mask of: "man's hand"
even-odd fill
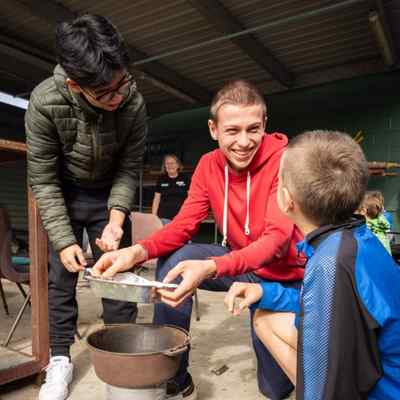
[[[262,288],[260,284],[249,283],[235,282],[231,287],[226,296],[224,301],[230,312],[234,315],[239,315],[241,311],[260,300],[263,294]],[[243,298],[235,308],[235,302],[236,298]]]
[[[81,248],[78,244],[74,244],[61,250],[59,254],[62,263],[68,271],[73,273],[78,272],[83,270],[87,264]]]
[[[188,261],[183,261],[176,265],[166,276],[163,282],[166,283],[170,283],[176,280],[180,275],[183,279],[176,290],[161,289],[157,290],[163,302],[173,307],[176,307],[184,301],[187,297],[191,296],[194,290],[206,279],[214,276],[216,269],[216,263],[212,260],[186,260]]]
[[[103,254],[97,262],[92,269],[92,274],[95,276],[101,276],[109,278],[115,275],[116,273],[125,271],[130,269],[139,263],[147,259],[147,252],[142,246],[137,244],[133,246],[110,252]]]
[[[113,222],[109,222],[105,227],[102,234],[101,238],[96,238],[96,245],[104,252],[112,251],[118,249],[121,239],[123,235],[123,230],[119,224]]]

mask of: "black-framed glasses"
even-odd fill
[[[82,88],[82,91],[96,101],[101,103],[107,102],[112,100],[117,94],[121,95],[125,97],[129,94],[131,84],[134,80],[132,76],[127,77],[127,75],[125,75],[118,84],[117,86],[107,90],[100,94],[96,95]]]

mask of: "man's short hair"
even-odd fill
[[[210,111],[210,119],[217,123],[217,118],[218,110],[224,105],[229,104],[241,106],[247,106],[260,105],[262,108],[264,117],[266,117],[266,104],[263,96],[256,86],[250,82],[245,80],[234,80],[224,85],[216,94],[211,102]]]
[[[56,54],[58,63],[64,68],[68,77],[78,83],[80,86],[94,88],[105,86],[111,82],[114,76],[115,71],[127,68],[129,64],[129,56],[122,37],[114,25],[104,16],[87,14],[77,18],[71,22],[63,22],[58,25],[56,29]]]
[[[336,224],[344,222],[355,212],[362,200],[367,187],[369,175],[367,162],[361,147],[347,134],[342,132],[317,130],[306,132],[296,137],[290,142],[284,155],[282,174],[283,184],[288,188],[304,215],[317,225]]]

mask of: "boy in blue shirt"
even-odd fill
[[[399,400],[400,394],[400,270],[378,240],[365,225],[365,219],[352,216],[364,195],[368,179],[367,163],[360,147],[347,135],[339,132],[313,131],[298,136],[290,143],[281,161],[278,192],[278,206],[304,233],[306,239],[297,246],[308,258],[303,285],[300,291],[272,282],[258,284],[234,283],[225,300],[230,311],[236,314],[249,305],[258,308],[255,318],[256,333],[295,385],[297,400]],[[238,297],[242,298],[237,308],[234,301]]]

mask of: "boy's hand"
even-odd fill
[[[224,301],[230,312],[234,315],[239,315],[241,311],[260,300],[263,294],[262,288],[260,284],[246,283],[239,282],[235,282],[231,287],[226,296]],[[235,302],[236,298],[242,298],[237,307],[235,307]]]
[[[95,276],[102,276],[106,278],[109,278],[115,275],[116,273],[125,271],[130,269],[139,263],[147,259],[147,252],[142,246],[137,244],[133,246],[114,251],[109,252],[102,255],[101,257],[96,263],[92,269],[92,274]]]
[[[105,226],[100,239],[98,237],[96,240],[96,245],[104,252],[112,251],[118,249],[121,239],[123,235],[123,231],[121,227],[118,223],[110,222]]]
[[[69,246],[60,251],[59,255],[62,263],[66,269],[70,272],[75,273],[83,270],[87,264],[83,252],[81,248],[77,243],[73,245]]]
[[[161,289],[157,290],[158,294],[161,296],[161,300],[172,307],[176,307],[182,303],[187,298],[192,295],[193,291],[206,279],[214,276],[216,269],[216,263],[212,260],[187,260],[179,263],[167,274],[163,281],[165,283],[173,283],[180,275],[183,279],[176,290]]]

